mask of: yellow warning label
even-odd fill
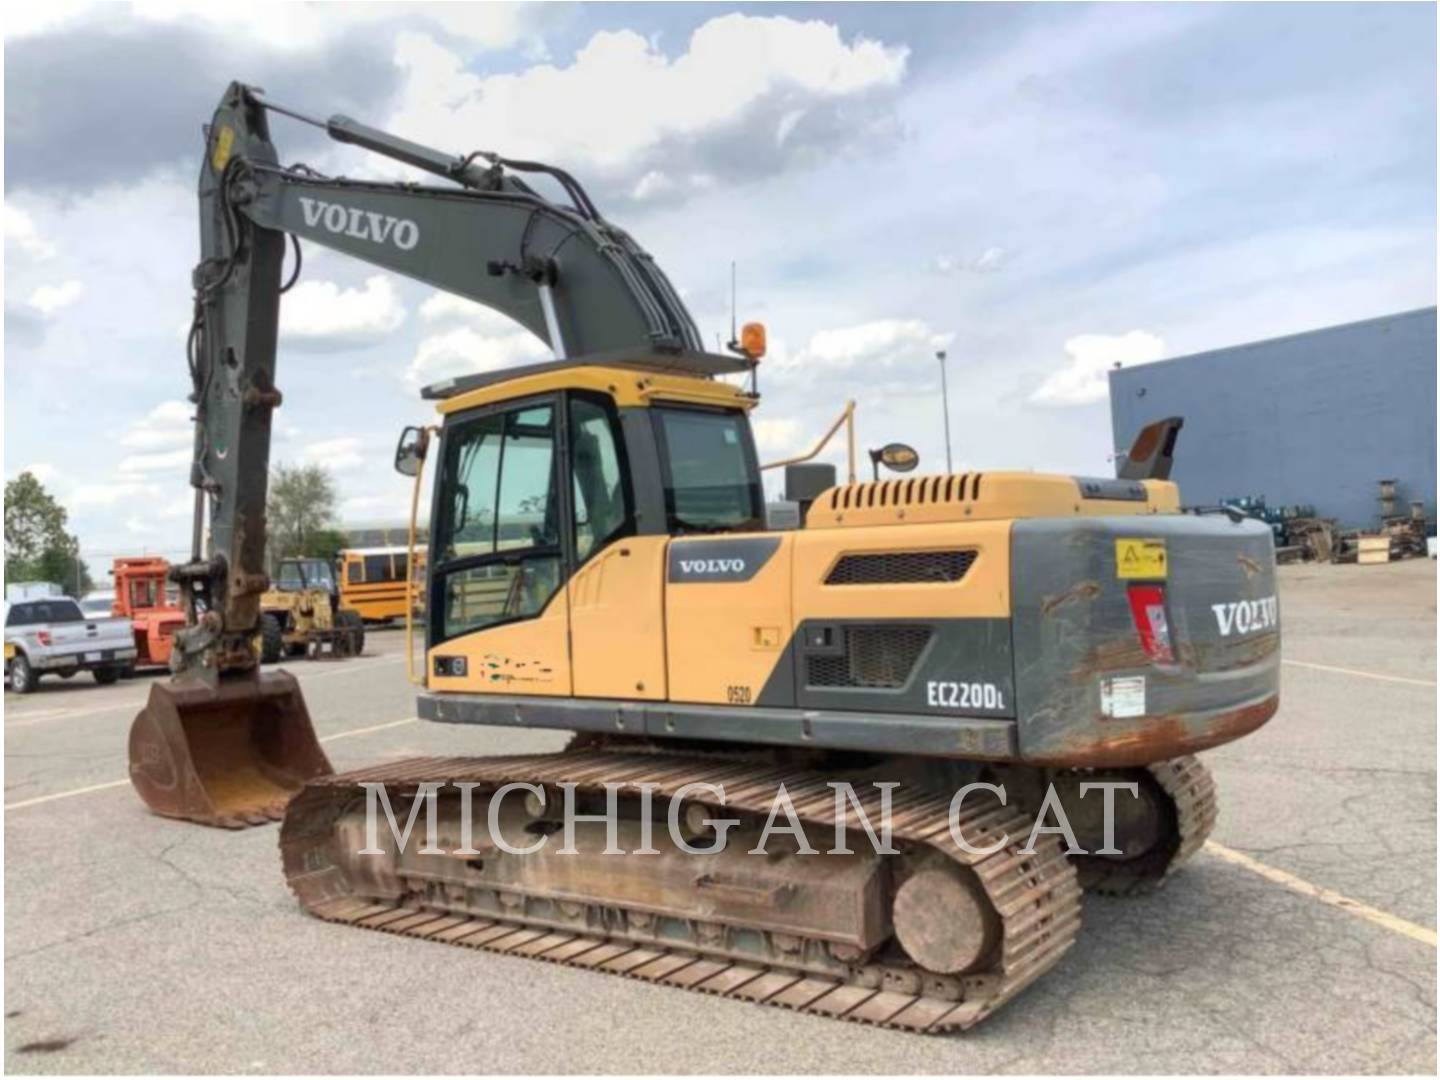
[[[1159,539],[1127,539],[1115,540],[1117,576],[1123,579],[1130,578],[1153,579],[1167,577],[1167,562],[1165,542]]]
[[[227,125],[220,124],[217,131],[211,159],[212,168],[218,173],[223,171],[230,158],[233,148],[235,137],[234,129]]]

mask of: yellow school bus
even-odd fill
[[[414,576],[408,573],[407,549],[403,546],[346,549],[339,552],[340,607],[355,609],[366,622],[382,622],[405,617],[407,595],[418,617],[423,615],[423,591],[425,571],[425,548],[418,548]]]

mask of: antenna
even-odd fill
[[[732,258],[731,265],[731,333],[730,337],[732,343],[738,341],[737,331],[736,302],[736,262]]]

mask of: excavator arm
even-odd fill
[[[199,185],[202,259],[194,273],[196,300],[188,353],[197,415],[192,481],[197,493],[191,561],[176,571],[194,618],[182,639],[177,670],[209,678],[253,667],[259,596],[265,589],[265,510],[272,411],[283,400],[276,383],[277,330],[282,295],[300,274],[300,240],[315,242],[468,299],[506,315],[547,343],[558,358],[627,349],[645,352],[701,348],[694,322],[661,270],[629,235],[604,220],[577,182],[557,168],[486,153],[454,157],[339,117],[321,121],[267,102],[258,91],[238,83],[230,85],[209,126]],[[281,166],[269,133],[272,112],[321,127],[336,139],[446,178],[447,186],[326,177],[304,166]],[[514,173],[545,176],[567,196],[568,204],[547,199]],[[284,269],[288,233],[294,250],[290,271]],[[208,510],[210,544],[204,544]]]
[[[312,241],[468,299],[508,316],[547,343],[558,358],[613,352],[700,351],[695,323],[660,268],[628,234],[603,219],[582,187],[562,169],[482,151],[455,157],[340,117],[321,120],[270,102],[257,89],[233,82],[208,125],[199,182],[201,259],[194,271],[194,315],[186,346],[196,425],[191,480],[195,493],[191,560],[172,569],[187,615],[187,627],[175,635],[170,684],[156,684],[130,735],[131,778],[143,799],[157,812],[212,824],[239,826],[276,818],[301,782],[330,771],[293,676],[259,672],[260,597],[266,589],[266,507],[272,415],[282,400],[275,373],[281,298],[300,276],[301,240]],[[443,179],[435,184],[325,176],[304,165],[283,166],[271,139],[270,120],[277,114],[324,129],[331,137]]]

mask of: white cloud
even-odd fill
[[[169,470],[181,470],[191,462],[193,454],[191,447],[172,450],[128,455],[119,462],[118,471],[122,474],[133,474],[148,473]]]
[[[1069,406],[1089,404],[1105,400],[1108,395],[1108,371],[1113,368],[1154,361],[1163,358],[1166,352],[1164,341],[1156,335],[1137,329],[1122,335],[1082,334],[1067,339],[1063,345],[1068,360],[1063,367],[1049,375],[1031,395],[1030,402],[1056,406]]]
[[[437,291],[422,303],[419,310],[423,321],[450,327],[422,339],[405,374],[406,384],[415,389],[452,376],[492,370],[550,359],[553,355],[548,346],[511,319],[482,305],[450,293]]]
[[[192,406],[183,401],[173,400],[160,403],[119,437],[120,445],[139,450],[152,450],[191,444],[193,439]]]
[[[909,50],[858,37],[847,43],[836,27],[823,22],[729,14],[706,21],[690,37],[686,51],[672,58],[632,30],[596,32],[567,66],[539,65],[517,72],[484,76],[473,73],[467,58],[420,34],[400,34],[395,57],[406,78],[392,126],[425,143],[451,145],[456,131],[482,132],[486,145],[508,156],[565,162],[567,168],[598,181],[615,181],[635,199],[653,198],[682,184],[705,183],[708,170],[696,164],[707,161],[748,174],[776,167],[775,154],[803,150],[808,126],[830,147],[867,136],[867,117],[840,114],[847,103],[900,85]],[[763,146],[752,141],[756,123],[771,124],[774,137]]]
[[[901,364],[933,363],[935,351],[946,348],[953,339],[953,334],[936,332],[926,321],[915,319],[882,319],[848,327],[821,331],[815,334],[799,352],[790,354],[781,349],[774,351],[766,367],[775,374],[791,378],[854,372],[866,373],[880,370],[888,373]]]
[[[322,351],[369,346],[381,341],[400,327],[407,316],[392,280],[382,274],[367,278],[362,288],[343,289],[331,281],[301,281],[281,302],[280,333],[288,345]]]
[[[406,382],[415,389],[443,379],[465,374],[492,371],[522,364],[538,362],[553,357],[548,347],[528,331],[518,329],[512,332],[500,333],[487,333],[468,326],[462,326],[425,338],[421,341],[405,375]]]
[[[932,263],[932,268],[935,272],[948,276],[964,271],[979,273],[990,273],[1000,270],[1008,263],[1011,254],[1007,249],[997,246],[991,246],[969,259],[946,254],[937,255]]]
[[[483,332],[495,334],[513,333],[521,329],[520,325],[510,318],[483,305],[456,294],[441,291],[437,291],[422,303],[419,310],[423,320],[427,322],[461,322]]]
[[[78,301],[84,290],[81,282],[77,280],[70,280],[58,285],[43,285],[35,289],[31,294],[28,301],[29,305],[34,308],[47,318]]]
[[[302,448],[301,457],[307,463],[322,465],[336,471],[356,468],[362,465],[364,460],[362,454],[363,444],[361,439],[356,437],[341,437],[309,443]]]
[[[162,489],[159,484],[133,479],[122,479],[109,482],[80,485],[68,494],[65,501],[68,508],[73,509],[88,507],[112,507],[129,500],[152,499],[161,495]]]
[[[55,253],[55,249],[40,233],[33,220],[26,212],[15,206],[8,203],[3,206],[3,235],[7,249],[14,247],[33,259],[41,260],[51,258]]]
[[[757,417],[752,417],[752,426],[758,449],[780,453],[788,451],[800,452],[801,448],[799,444],[803,436],[799,420],[792,417]]]
[[[426,23],[472,46],[492,50],[524,43],[533,49],[532,35],[547,13],[532,10],[532,5],[516,3],[409,3],[401,5],[383,3],[347,5],[340,14],[323,4],[287,2],[255,2],[238,9],[216,4],[211,0],[138,0],[126,6],[127,15],[142,23],[199,23],[231,35],[242,34],[276,50],[313,49],[358,24],[394,22],[407,18]],[[97,12],[104,14],[114,5],[72,0],[48,0],[43,4],[17,4],[5,15],[4,36],[7,40],[50,32],[64,24]]]
[[[27,472],[34,476],[42,485],[51,485],[64,476],[63,471],[53,464],[44,462],[38,462],[24,466],[19,472]]]

